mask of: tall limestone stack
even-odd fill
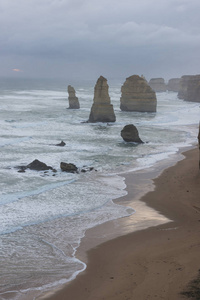
[[[128,77],[124,83],[121,89],[120,108],[123,111],[129,111],[148,112],[156,112],[157,101],[155,92],[152,89],[148,84],[145,79],[137,75],[133,75],[133,76]]]
[[[198,102],[200,102],[200,75],[191,75],[189,76],[182,76],[181,79],[180,86],[180,90],[178,94],[178,97],[187,101]]]
[[[156,92],[165,92],[167,89],[167,87],[163,78],[152,78],[151,80],[150,78],[149,84],[152,89]]]
[[[168,91],[179,92],[180,88],[180,80],[182,79],[178,78],[173,78],[169,79],[167,86],[167,89]]]
[[[69,109],[79,109],[80,107],[79,101],[75,94],[75,89],[70,85],[68,85],[68,90],[69,98],[68,96],[69,104]]]
[[[107,79],[102,76],[100,76],[97,81],[94,90],[94,96],[93,103],[88,121],[93,123],[96,122],[115,122],[116,120],[115,114],[114,111],[113,106],[110,102],[110,98],[109,96],[108,89],[109,87],[107,83]]]

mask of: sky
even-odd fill
[[[158,77],[166,79],[188,75],[200,74],[200,0],[104,0],[0,0],[0,76],[11,77],[39,78],[94,79],[102,75],[107,78],[126,78],[134,74],[143,75],[148,79]]]

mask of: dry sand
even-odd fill
[[[139,200],[144,201],[147,205],[155,209],[173,221],[159,226],[149,228],[124,235],[103,243],[88,251],[88,258],[87,269],[82,273],[78,275],[76,279],[60,290],[47,296],[37,299],[60,300],[127,300],[168,299],[173,300],[186,299],[181,293],[192,279],[196,277],[200,268],[200,172],[198,168],[199,150],[196,148],[185,153],[186,159],[179,162],[174,166],[167,169],[160,176],[154,180],[155,186],[155,190],[148,193]],[[129,198],[131,195],[130,182],[128,185]]]

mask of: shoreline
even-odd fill
[[[52,291],[36,298],[53,300],[72,299],[80,300],[88,299],[116,299],[153,299],[157,296],[160,299],[186,299],[179,295],[179,294],[193,278],[198,271],[200,264],[200,257],[198,260],[198,255],[200,248],[199,227],[200,207],[198,211],[198,195],[200,195],[200,190],[199,186],[200,178],[198,167],[198,147],[183,153],[185,158],[174,165],[164,169],[153,181],[155,188],[143,196],[140,201],[169,218],[169,221],[161,225],[129,233],[124,233],[105,242],[94,244],[87,249],[82,244],[80,248],[82,250],[77,252],[77,256],[84,260],[88,258],[88,262],[86,270],[78,275],[78,277],[60,289]],[[189,189],[185,191],[186,186],[184,180],[195,190],[190,194]],[[187,197],[192,195],[192,205],[187,203]],[[127,186],[129,197],[133,196],[130,190],[130,181]],[[118,221],[118,225],[123,226],[123,219]],[[87,257],[80,256],[87,250]],[[129,173],[126,177],[126,181],[131,177]],[[85,239],[88,243],[88,232]],[[168,282],[169,276],[174,279]],[[117,223],[112,220],[112,224]],[[169,254],[174,252],[174,256]]]

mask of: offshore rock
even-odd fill
[[[102,76],[100,76],[97,81],[94,90],[94,96],[93,103],[90,114],[88,122],[93,122],[91,123],[98,122],[114,122],[117,120],[116,119],[114,111],[113,106],[110,102],[110,98],[109,96],[108,89],[109,87],[107,83],[107,79]]]
[[[124,141],[129,142],[139,143],[143,143],[144,142],[140,139],[139,134],[137,128],[132,124],[128,124],[130,125],[126,125],[123,129],[122,128],[121,135],[124,140]]]
[[[44,163],[36,159],[29,164],[25,166],[19,166],[19,171],[17,172],[25,172],[26,169],[29,169],[39,171],[43,171],[52,170],[54,172],[58,172],[50,166],[48,166]]]
[[[133,75],[133,76],[128,77],[121,88],[120,109],[123,111],[128,111],[147,112],[156,112],[157,101],[155,92],[152,89],[148,84],[145,79],[137,75]]]
[[[156,92],[165,92],[167,89],[167,87],[163,78],[152,78],[151,80],[150,78],[149,84],[152,89]]]
[[[72,173],[78,173],[78,169],[75,164],[62,162],[61,161],[60,166],[61,170],[65,172]]]
[[[178,78],[173,78],[169,79],[167,86],[167,89],[168,91],[179,92],[180,88],[180,80],[182,79]]]
[[[187,101],[196,102],[200,102],[200,75],[189,75],[187,76],[182,76],[181,78],[180,85],[180,89],[178,95],[179,98]]]
[[[69,98],[68,96],[69,104],[69,109],[79,109],[80,107],[79,101],[75,94],[75,89],[70,85],[68,85],[68,90]]]

